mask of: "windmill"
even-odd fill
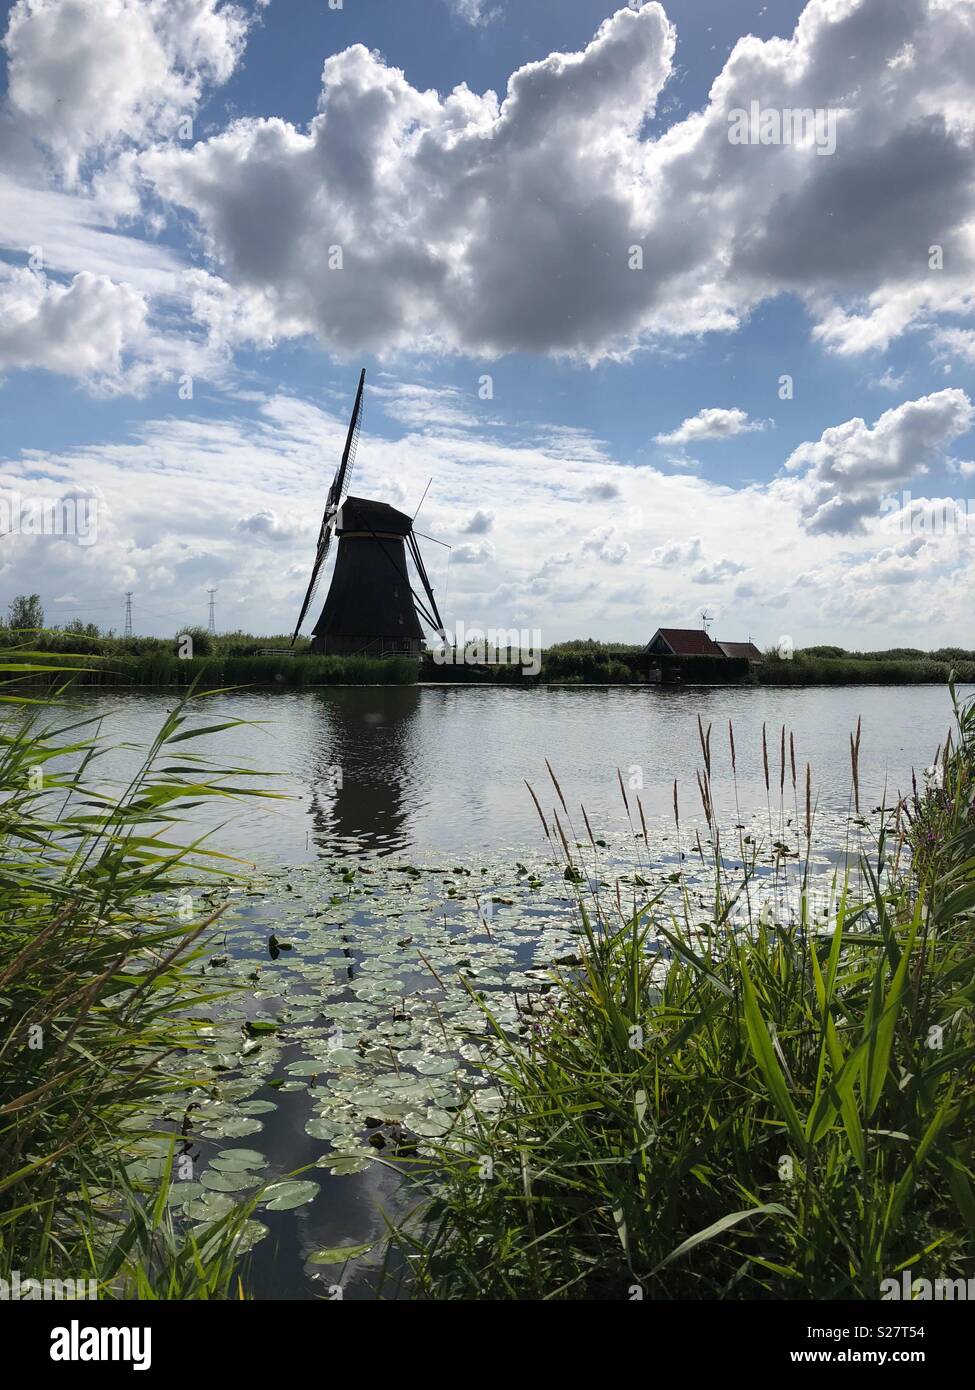
[[[385,503],[345,495],[354,467],[361,420],[365,373],[362,369],[343,453],[327,496],[311,576],[292,639],[294,643],[317,590],[334,533],[339,539],[336,561],[324,607],[312,633],[311,653],[383,655],[393,653],[419,656],[425,638],[420,618],[445,641],[444,629],[413,530],[413,518]],[[407,550],[422,584],[424,598],[415,591],[408,571]]]

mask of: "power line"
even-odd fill
[[[51,612],[102,611],[110,609],[115,610],[117,606],[117,598],[108,603],[89,604],[85,603],[45,605],[46,611]]]

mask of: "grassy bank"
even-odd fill
[[[202,701],[193,693],[168,716],[133,780],[118,797],[99,789],[96,772],[103,749],[97,725],[62,704],[54,711],[28,682],[51,673],[20,657],[0,660],[0,1004],[5,1023],[0,1041],[0,1278],[96,1280],[99,1297],[224,1297],[233,1291],[234,1244],[249,1213],[244,1205],[197,1234],[177,1234],[168,1201],[172,1164],[189,1150],[188,1128],[147,1125],[136,1116],[161,1112],[174,1085],[172,1058],[200,1050],[205,1008],[214,997],[214,981],[200,972],[202,946],[215,921],[191,890],[234,867],[198,845],[184,850],[170,836],[190,803],[258,794],[234,790],[239,770],[211,766],[191,751]]]
[[[351,685],[433,683],[467,684],[592,686],[657,684],[651,669],[661,663],[649,659],[641,645],[585,640],[554,644],[541,652],[538,672],[514,662],[441,665],[428,656],[420,663],[404,657],[309,656],[307,639],[298,639],[293,649],[285,636],[264,637],[241,633],[215,634],[196,628],[173,638],[121,637],[77,624],[73,630],[17,630],[0,626],[0,652],[17,653],[36,664],[66,664],[78,668],[76,682],[83,685],[188,688],[204,674],[208,685],[255,685],[270,689],[297,689],[338,684]],[[762,664],[751,666],[743,660],[697,657],[664,661],[664,683],[816,685],[945,683],[952,669],[960,683],[975,682],[975,653],[955,648],[928,653],[913,649],[851,653],[837,647],[800,648],[788,661],[769,651]]]
[[[849,886],[839,883],[824,927],[803,892],[792,922],[750,910],[757,852],[731,838],[745,873],[728,873],[713,808],[710,732],[702,740],[701,792],[714,856],[714,912],[665,918],[651,902],[633,909],[607,886],[578,872],[579,851],[560,822],[545,828],[578,890],[582,937],[578,969],[558,971],[558,993],[527,999],[520,1034],[506,1034],[486,1015],[508,1058],[488,1076],[502,1091],[497,1114],[467,1109],[437,1153],[430,1195],[396,1239],[411,1261],[416,1296],[431,1298],[645,1298],[876,1299],[903,1269],[930,1280],[973,1277],[975,1063],[973,912],[975,905],[975,711],[959,713],[957,742],[943,752],[928,792],[897,812]],[[802,802],[802,773],[785,795],[800,874],[813,840],[814,808]],[[780,792],[792,781],[783,744]],[[913,866],[907,850],[911,838],[926,848]],[[572,823],[556,783],[562,819]]]
[[[62,667],[73,668],[77,685],[108,687],[190,688],[202,679],[210,686],[258,686],[270,688],[299,689],[331,685],[374,685],[413,684],[417,678],[417,662],[401,657],[382,658],[313,656],[233,655],[217,649],[210,655],[182,658],[171,648],[132,654],[121,649],[103,654],[68,656],[37,649],[17,652],[20,659],[29,661],[36,667],[35,680],[47,680],[46,669]]]
[[[893,657],[845,655],[841,656],[822,656],[799,650],[790,661],[769,656],[761,665],[754,668],[755,679],[764,684],[807,686],[817,685],[883,684],[888,685],[945,684],[953,672],[960,683],[975,683],[975,660],[940,660],[922,655]]]

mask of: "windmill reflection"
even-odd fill
[[[388,853],[404,850],[412,840],[411,816],[417,805],[415,731],[422,692],[415,686],[334,688],[317,693],[322,716],[310,763],[312,838],[321,853],[331,855],[356,848]]]

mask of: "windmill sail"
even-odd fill
[[[336,522],[336,517],[353,471],[361,423],[365,370],[362,369],[342,457],[328,494],[321,524],[312,572],[291,641],[293,647],[310,604],[314,598],[324,568]]]
[[[352,416],[337,479],[333,485],[336,490],[334,505],[336,509],[340,507],[348,488],[354,468],[361,423],[365,368],[361,372]]]

